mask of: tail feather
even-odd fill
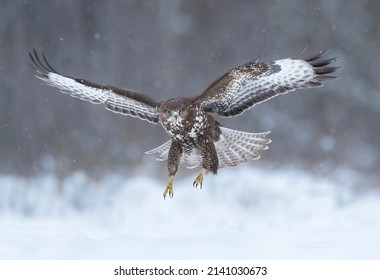
[[[145,154],[156,154],[156,158],[158,161],[162,161],[167,160],[169,151],[171,144],[171,139],[160,146],[157,147],[151,150],[145,152]]]
[[[220,140],[215,144],[219,160],[219,168],[226,166],[235,166],[241,163],[260,158],[259,151],[261,150],[265,150],[269,147],[267,145],[272,141],[266,137],[271,132],[256,133],[252,133],[239,131],[221,127],[221,133]]]
[[[235,166],[241,163],[247,162],[249,160],[260,159],[259,151],[268,149],[268,144],[272,141],[266,137],[271,132],[253,133],[245,132],[229,129],[224,127],[220,127],[222,133],[221,133],[219,141],[214,144],[217,152],[219,163],[219,168],[227,166]],[[181,159],[181,163],[184,163],[187,168],[191,169],[199,166],[202,162],[202,158],[199,149],[195,149],[190,153],[185,153]],[[157,160],[162,161],[167,160],[169,151],[171,144],[171,140],[170,140],[160,146],[144,153],[149,154],[155,154]]]
[[[202,158],[200,153],[198,149],[194,149],[191,153],[186,153],[182,156],[181,160],[182,164],[183,162],[187,168],[192,169],[198,167],[202,162]]]

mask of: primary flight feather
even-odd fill
[[[255,105],[279,95],[299,89],[322,86],[324,81],[337,78],[331,74],[340,67],[329,66],[336,58],[324,59],[327,50],[305,60],[289,58],[267,62],[261,62],[255,60],[232,69],[216,80],[200,95],[193,97],[178,97],[159,102],[141,93],[128,89],[123,89],[112,86],[97,84],[81,78],[75,78],[61,74],[50,65],[44,55],[40,57],[35,50],[30,54],[31,65],[38,73],[37,77],[51,86],[59,88],[63,92],[77,98],[99,104],[103,104],[110,111],[139,118],[155,124],[160,123],[169,135],[171,140],[158,147],[147,152],[156,155],[157,160],[168,160],[169,181],[164,192],[164,197],[173,195],[172,183],[181,161],[187,168],[194,168],[201,165],[201,171],[194,181],[193,186],[202,186],[204,173],[208,172],[217,173],[218,169],[227,166],[235,166],[245,161],[260,158],[259,151],[267,149],[270,141],[267,137],[269,132],[257,133],[244,132],[225,128],[209,114],[213,113],[225,117],[238,116]]]

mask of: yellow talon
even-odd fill
[[[206,169],[204,168],[202,168],[199,174],[196,178],[193,183],[193,187],[196,187],[197,188],[199,184],[200,188],[202,188],[203,181],[203,177],[206,171]]]
[[[175,176],[170,176],[169,181],[163,194],[165,200],[167,194],[169,194],[169,197],[172,198],[173,196],[173,189],[172,184],[174,177]]]

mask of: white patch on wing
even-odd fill
[[[269,70],[258,76],[253,76],[247,72],[241,73],[237,72],[233,75],[237,78],[228,85],[228,92],[229,92],[226,103],[231,105],[231,107],[237,106],[241,106],[251,99],[258,99],[255,103],[257,104],[272,98],[280,94],[283,94],[296,89],[322,85],[318,80],[312,66],[305,61],[288,58],[286,59],[278,60],[268,65],[275,70],[278,66],[280,70],[277,72]],[[258,98],[264,94],[269,94],[264,98]],[[273,95],[268,93],[273,92]]]
[[[266,63],[258,63],[257,60],[232,69],[232,70],[217,80],[199,97],[199,101],[207,112],[213,112],[218,114],[223,117],[229,117],[241,114],[255,105],[270,99],[278,95],[293,91],[297,89],[322,86],[322,81],[336,78],[337,77],[328,75],[336,71],[339,67],[331,67],[327,66],[335,59],[319,60],[325,52],[320,52],[319,54],[310,58],[305,60],[288,58]]]
[[[312,66],[304,60],[296,60],[289,58],[285,59],[279,60],[273,62],[274,65],[280,66],[280,72],[271,74],[270,75],[261,77],[262,83],[269,82],[276,85],[285,87],[293,90],[297,88],[301,88],[307,86],[310,81],[315,80],[315,82],[319,82],[316,78],[317,76],[314,71]]]
[[[45,78],[37,76],[36,77],[46,82],[49,86],[58,87],[62,92],[83,100],[89,101],[96,104],[103,103],[107,100],[109,94],[105,93],[104,90],[92,87],[87,86],[78,82],[71,78],[66,77],[52,72],[47,74],[49,78]]]
[[[97,104],[104,103],[107,109],[111,111],[140,118],[157,124],[158,114],[157,109],[142,102],[117,94],[110,89],[102,89],[84,84],[81,83],[72,78],[60,75],[53,72],[46,73],[47,78],[36,76],[38,78],[46,82],[50,86],[59,88],[62,92],[70,95],[73,97],[93,103]]]

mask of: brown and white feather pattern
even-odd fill
[[[185,164],[186,168],[192,169],[198,167],[202,162],[202,158],[200,153],[198,149],[194,148],[190,152],[186,152],[182,155],[181,159],[181,163]],[[160,146],[153,149],[145,152],[145,154],[151,154],[156,156],[156,160],[160,161],[164,161],[168,159],[168,156],[171,145],[172,140],[169,140]]]
[[[288,58],[267,63],[259,63],[257,60],[235,68],[231,70],[212,84],[201,95],[197,97],[197,101],[201,104],[205,111],[215,113],[225,117],[238,115],[257,104],[272,98],[278,95],[293,91],[297,89],[322,86],[322,81],[337,77],[329,75],[339,68],[327,66],[335,59],[321,59],[326,52],[322,52],[315,56],[305,60]]]
[[[103,103],[108,110],[118,113],[135,117],[154,123],[159,123],[159,116],[157,108],[159,103],[140,93],[131,90],[123,89],[111,86],[97,84],[80,78],[74,78],[60,74],[50,66],[45,57],[43,55],[44,63],[39,57],[35,51],[33,55],[29,54],[34,65],[31,65],[40,75],[36,77],[46,82],[48,85],[59,88],[62,92],[77,98],[88,101],[92,103],[99,104]]]
[[[235,166],[241,163],[247,162],[249,160],[255,160],[260,158],[259,151],[268,149],[268,144],[272,141],[266,137],[271,132],[253,133],[245,132],[229,129],[224,127],[220,127],[222,133],[221,133],[219,141],[214,142],[219,162],[218,169],[227,166]],[[190,169],[198,167],[202,162],[201,152],[197,149],[193,149],[190,153],[184,153],[182,156],[181,161],[186,167]],[[170,140],[158,147],[144,153],[149,154],[155,154],[157,160],[162,161],[167,160],[171,142]]]
[[[267,137],[269,132],[257,133],[242,132],[223,127],[208,113],[215,113],[224,117],[228,117],[238,115],[257,104],[281,94],[304,88],[321,86],[323,81],[337,77],[329,75],[340,67],[331,67],[330,63],[336,58],[324,59],[323,55],[327,52],[322,52],[306,60],[290,58],[264,63],[260,63],[256,60],[232,69],[212,83],[201,95],[190,98],[172,98],[163,102],[158,102],[143,94],[127,89],[121,89],[116,87],[98,84],[81,79],[62,75],[51,67],[44,56],[40,58],[35,51],[30,54],[32,66],[39,74],[38,78],[74,97],[96,103],[103,103],[108,110],[119,113],[136,117],[154,123],[161,123],[172,138],[162,145],[145,153],[156,155],[157,160],[168,160],[169,175],[172,177],[166,189],[170,189],[172,180],[177,171],[180,161],[189,168],[195,168],[201,164],[203,168],[195,183],[199,183],[198,178],[203,175],[204,170],[216,174],[218,169],[227,166],[234,166],[260,157],[259,152],[266,149],[271,141]]]

